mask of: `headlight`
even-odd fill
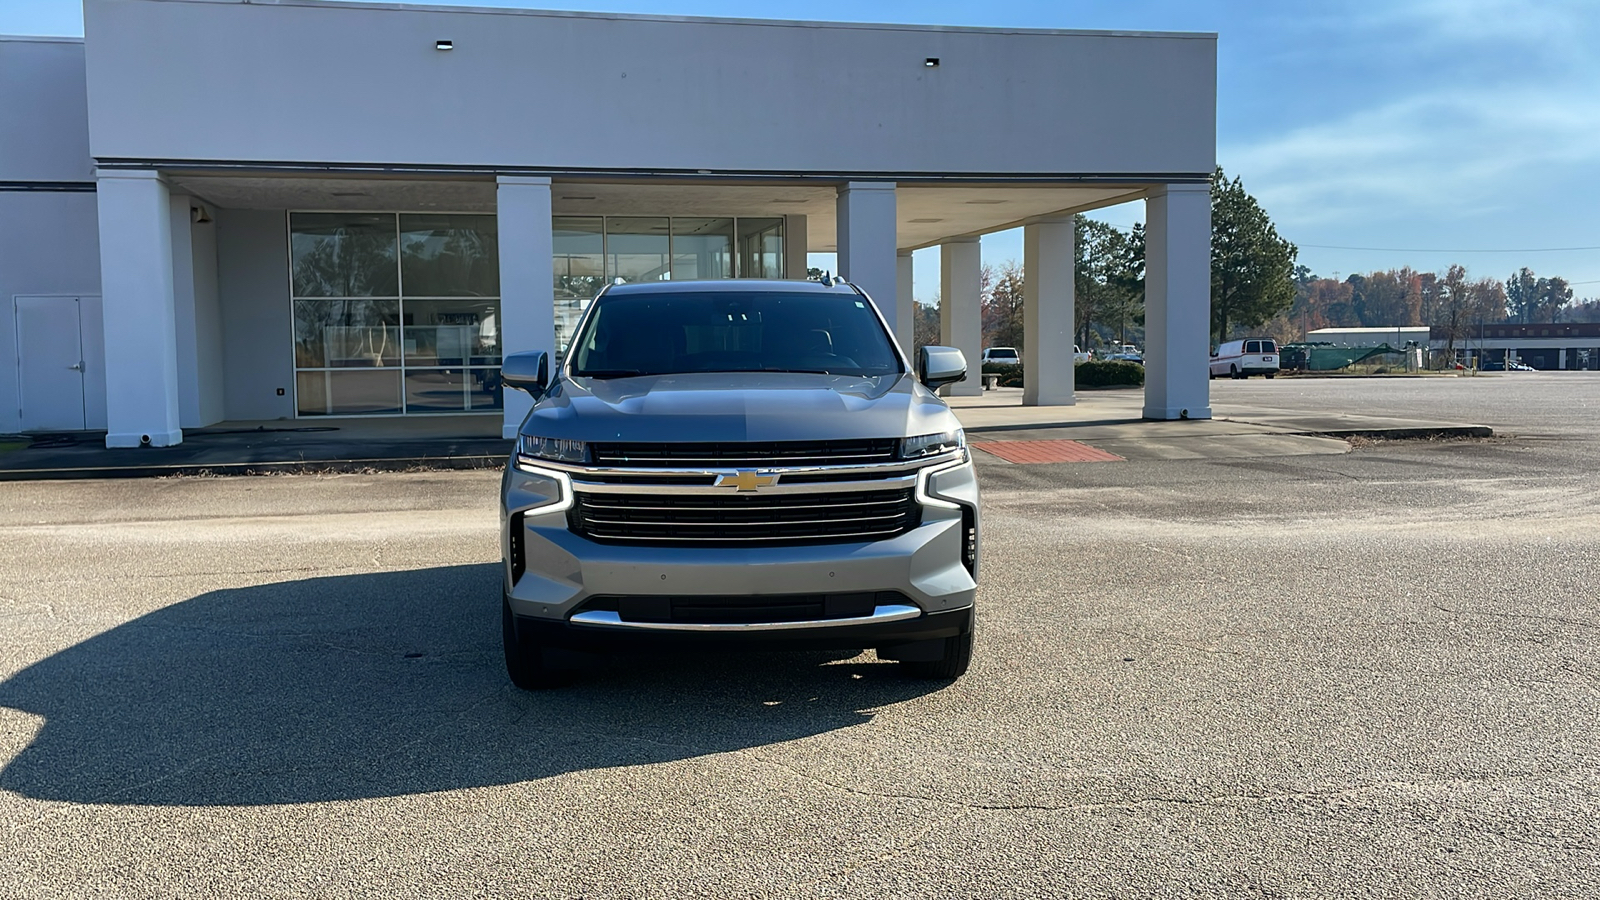
[[[518,444],[518,453],[523,456],[553,461],[576,464],[584,464],[590,460],[586,442],[567,439],[550,438],[526,435],[519,435]]]
[[[900,452],[901,459],[915,459],[938,455],[950,451],[965,448],[964,433],[962,429],[957,428],[948,432],[909,437],[901,439]]]

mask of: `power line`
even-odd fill
[[[1378,252],[1437,253],[1530,253],[1591,251],[1600,250],[1600,246],[1551,248],[1503,249],[1447,249],[1425,248],[1390,248],[1303,244],[1296,243],[1298,247],[1307,248]]]

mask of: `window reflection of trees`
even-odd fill
[[[392,216],[357,216],[322,214],[298,214],[292,219],[293,290],[296,297],[393,297],[399,294],[395,254],[395,230]]]
[[[497,226],[493,216],[443,215],[404,215],[400,216],[401,263],[403,291],[406,296],[498,296],[498,277]]]
[[[450,214],[290,213],[290,230],[297,407],[301,415],[391,414],[401,412],[445,412],[499,408],[502,402],[497,367],[500,358],[497,227],[495,216]],[[372,369],[392,369],[387,377]]]

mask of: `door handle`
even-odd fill
[[[84,368],[83,362],[81,361],[74,365],[67,367],[71,370],[82,372]]]

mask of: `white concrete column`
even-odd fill
[[[789,215],[785,217],[783,240],[784,246],[784,277],[788,279],[802,280],[806,278],[807,268],[808,248],[807,215]]]
[[[891,182],[850,182],[838,188],[836,225],[839,274],[868,294],[883,315],[893,333],[898,333],[896,309],[896,260],[897,240],[895,183]]]
[[[1567,348],[1558,348],[1558,361],[1557,370],[1563,370],[1566,368],[1566,358]]]
[[[1067,220],[1024,226],[1024,345],[1022,355],[1024,366],[1024,405],[1075,405],[1075,372],[1073,352],[1075,330],[1074,233],[1072,221]]]
[[[96,170],[107,393],[108,447],[171,446],[181,442],[178,359],[175,317],[173,206],[166,183],[154,170]],[[181,239],[186,247],[189,233],[184,229]]]
[[[896,259],[897,272],[896,276],[895,333],[896,339],[915,367],[917,361],[913,358],[915,319],[914,275],[912,251],[898,251]]]
[[[1144,355],[1146,374],[1144,417],[1152,419],[1210,418],[1208,367],[1210,339],[1210,200],[1208,184],[1172,184],[1152,190],[1147,199],[1146,262],[1146,331]]]
[[[555,371],[555,352],[553,278],[553,243],[550,178],[543,177],[502,176],[498,178],[497,205],[501,306],[500,340],[503,354],[543,349],[549,355],[552,378]],[[513,438],[534,402],[524,391],[504,388],[503,437]]]
[[[947,392],[951,396],[978,396],[982,394],[981,368],[982,328],[980,299],[981,279],[981,246],[979,238],[966,238],[941,244],[941,294],[940,315],[942,344],[961,350],[967,359],[968,373],[964,379],[951,385]]]

